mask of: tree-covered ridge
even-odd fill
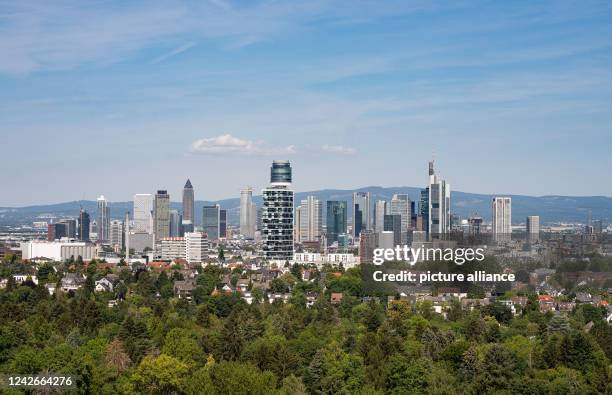
[[[458,393],[567,394],[612,393],[612,330],[604,319],[604,309],[587,304],[578,305],[569,315],[539,312],[537,295],[531,294],[518,315],[514,316],[507,307],[496,303],[468,310],[455,300],[446,309],[446,318],[434,312],[431,303],[363,297],[360,270],[352,269],[341,273],[327,272],[308,281],[302,280],[304,269],[297,266],[269,283],[272,292],[291,292],[288,302],[269,302],[263,290],[248,285],[254,301],[248,305],[238,292],[221,291],[227,278],[234,287],[248,272],[210,267],[199,269],[191,299],[175,297],[174,282],[185,280],[180,269],[159,273],[141,268],[119,270],[113,292],[95,292],[95,282],[108,274],[111,270],[94,262],[86,267],[79,261],[59,264],[60,270],[44,265],[37,269],[38,286],[29,280],[20,286],[11,279],[0,293],[0,369],[1,373],[34,374],[46,371],[76,375],[79,393],[224,394],[360,394]],[[50,297],[44,282],[60,282],[63,270],[85,275],[84,286],[76,292],[57,292]],[[19,270],[20,262],[5,263],[2,277]],[[332,293],[344,295],[338,303],[329,301]],[[313,305],[307,308],[308,295],[318,295]]]

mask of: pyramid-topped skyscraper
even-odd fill
[[[187,179],[183,191],[183,197],[182,204],[183,208],[182,217],[182,221],[183,227],[185,232],[193,231],[193,229],[195,222],[194,211],[195,213],[194,202],[194,190],[192,185],[189,179]]]

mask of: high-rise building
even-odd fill
[[[208,253],[209,243],[205,233],[201,232],[191,232],[185,234],[186,256],[186,260],[191,264],[195,264],[205,262],[208,257]]]
[[[292,180],[290,162],[285,160],[274,160],[271,169],[271,185],[267,188],[263,189],[262,236],[265,257],[269,260],[292,260],[294,251],[293,235],[294,223],[294,192],[290,188]]]
[[[183,207],[182,215],[182,219],[187,222],[195,224],[194,207],[194,190],[192,184],[188,178],[184,186],[182,198],[182,209]]]
[[[135,194],[133,200],[133,231],[139,232],[152,233],[153,231],[152,226],[153,196],[150,194]]]
[[[393,232],[393,239],[394,247],[400,245],[407,243],[404,239],[405,230],[403,232],[402,218],[400,214],[390,214],[384,216],[384,231],[389,232]]]
[[[421,190],[419,208],[419,214],[421,226],[417,230],[422,231],[429,233],[429,187],[425,187],[427,188]],[[417,217],[417,223],[419,220]]]
[[[97,242],[105,242],[109,240],[110,211],[106,199],[102,194],[97,200],[97,213],[98,211],[97,220]]]
[[[170,203],[170,197],[166,190],[158,190],[155,196],[153,212],[154,236],[156,242],[162,239],[170,236],[170,211],[169,207]]]
[[[89,241],[90,237],[89,232],[90,234],[90,217],[86,210],[81,209],[80,211],[79,218],[79,228],[78,232],[79,238],[82,241]]]
[[[207,238],[211,241],[218,240],[220,237],[220,207],[217,203],[217,205],[205,206],[203,208],[203,220],[202,224],[203,232],[207,234]]]
[[[254,238],[256,223],[256,213],[253,213],[253,209],[257,209],[252,200],[252,190],[251,186],[241,190],[240,199],[240,233],[246,238],[250,239]],[[255,222],[253,220],[255,214]]]
[[[371,264],[373,261],[374,250],[377,248],[378,241],[377,232],[364,230],[360,233],[359,240],[359,255],[361,264]]]
[[[428,213],[428,228],[430,236],[436,238],[442,237],[450,231],[451,222],[450,217],[450,206],[451,202],[450,189],[450,185],[438,175],[434,173],[434,163],[432,160],[429,164],[429,187],[428,204],[429,208]]]
[[[526,230],[527,240],[530,242],[535,242],[539,240],[540,226],[540,216],[528,216],[526,219]]]
[[[169,210],[169,237],[182,237],[183,233],[182,228],[182,217],[178,210]]]
[[[56,235],[60,235],[60,237],[54,237],[57,239],[64,237],[72,239],[75,239],[77,234],[77,220],[73,219],[62,219],[56,223]]]
[[[374,229],[376,232],[380,232],[384,230],[384,215],[389,214],[387,202],[383,200],[380,200],[376,202],[374,214]]]
[[[409,228],[411,228],[411,203],[409,198],[407,194],[394,194],[390,202],[389,207],[389,215],[399,215],[401,219],[400,234],[400,244],[407,244],[407,233]],[[385,228],[386,231],[391,230]]]
[[[47,241],[50,241],[59,240],[63,238],[67,237],[67,227],[65,223],[56,222],[58,223],[48,224],[47,229]]]
[[[347,201],[327,201],[327,219],[326,223],[327,239],[328,246],[338,241],[338,236],[347,233]]]
[[[353,236],[356,240],[359,236],[359,233],[364,230],[371,230],[371,192],[353,192],[352,223]]]
[[[510,241],[512,231],[511,224],[511,197],[494,197],[492,201],[492,230],[495,241]]]
[[[219,210],[219,237],[222,238],[226,238],[227,236],[227,210],[223,209]]]
[[[124,242],[123,238],[124,234],[123,222],[119,220],[113,220],[110,222],[109,233],[109,243],[113,246],[117,246],[122,247]]]
[[[314,196],[308,196],[306,199],[302,200],[299,208],[300,212],[300,220],[298,224],[296,221],[296,226],[299,226],[300,242],[309,241],[319,241],[322,235],[322,219],[323,209],[322,202]]]

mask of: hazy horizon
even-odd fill
[[[600,195],[561,195],[557,194],[545,195],[536,195],[509,193],[495,193],[477,192],[458,190],[459,191],[451,190],[451,194],[457,192],[461,193],[479,195],[510,196],[517,196],[537,198],[550,197],[556,197],[595,198],[599,197],[612,199],[612,196]],[[328,190],[348,192],[372,188],[397,189],[408,188],[421,189],[425,187],[409,186],[391,186],[369,185],[356,188],[325,188],[310,190],[295,190],[294,188],[295,193],[301,193],[318,192]],[[2,208],[20,208],[52,205],[83,201],[95,202],[98,196],[90,199],[70,199],[61,201],[49,202],[42,202],[20,206],[0,206]],[[239,193],[235,196],[222,197],[217,199],[198,198],[197,188],[194,185],[195,197],[194,201],[207,202],[213,202],[240,198]],[[151,192],[137,192],[127,199],[109,199],[107,195],[103,195],[109,203],[124,203],[133,201],[133,195],[140,193],[149,193],[154,196],[156,191]],[[170,199],[171,203],[182,204],[182,190],[178,193],[174,194],[170,193]],[[261,196],[260,190],[253,189],[253,197]]]

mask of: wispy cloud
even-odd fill
[[[321,149],[325,152],[331,153],[342,154],[351,155],[356,153],[357,152],[355,148],[347,147],[340,145],[323,145]]]
[[[296,153],[296,147],[292,145],[284,147],[279,147],[271,146],[262,141],[253,141],[235,137],[230,134],[226,134],[215,137],[199,139],[193,142],[191,146],[191,152],[199,154],[226,154],[230,153],[237,154],[262,155],[292,154]]]
[[[168,52],[163,54],[152,61],[153,64],[159,63],[182,53],[195,46],[197,44],[194,42],[188,42]]]
[[[23,74],[44,70],[62,70],[75,68],[90,62],[111,63],[123,60],[141,50],[150,48],[159,43],[181,43],[188,36],[192,40],[204,39],[213,40],[224,48],[235,50],[292,30],[309,29],[311,24],[319,22],[323,17],[325,21],[357,20],[361,21],[420,10],[421,6],[404,6],[399,3],[382,7],[376,1],[365,1],[358,7],[346,7],[339,3],[317,0],[302,3],[290,1],[262,1],[246,5],[222,0],[216,0],[189,5],[159,2],[125,3],[102,2],[92,3],[34,1],[3,4],[0,18],[0,73]],[[162,61],[193,47],[194,43],[187,43],[157,58],[154,63]]]

